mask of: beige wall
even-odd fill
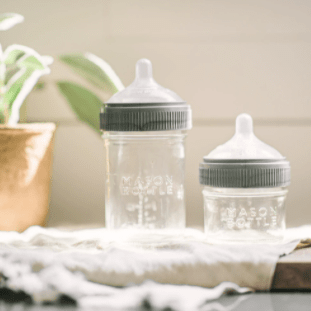
[[[155,79],[164,86],[173,90],[190,103],[193,109],[194,125],[188,136],[187,147],[187,172],[186,188],[188,225],[203,225],[202,199],[198,182],[198,165],[204,155],[233,135],[235,118],[239,113],[248,112],[253,116],[258,137],[275,147],[292,162],[292,182],[287,203],[287,224],[292,226],[311,222],[310,192],[311,116],[311,1],[305,0],[204,0],[181,1],[171,0],[145,1],[141,0],[87,0],[13,0],[1,2],[1,12],[13,11],[25,15],[25,23],[1,34],[1,43],[5,46],[11,43],[25,44],[35,48],[42,54],[56,56],[62,53],[91,51],[109,62],[126,86],[133,80],[135,62],[144,56],[153,62]],[[55,61],[52,74],[44,79],[48,82],[45,90],[32,93],[27,100],[27,117],[29,121],[57,121],[59,125],[56,138],[51,201],[49,220],[50,225],[93,223],[104,223],[104,154],[102,140],[86,126],[79,123],[53,84],[55,80],[69,78],[83,83],[63,65]]]

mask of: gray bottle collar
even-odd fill
[[[205,157],[203,162],[200,164],[199,173],[200,184],[214,187],[243,188],[255,188],[278,187],[288,186],[290,183],[290,163],[285,158],[275,159],[209,159]]]
[[[105,103],[100,114],[100,129],[106,131],[155,131],[178,130],[187,130],[192,128],[192,114],[191,107],[184,102],[155,103]]]

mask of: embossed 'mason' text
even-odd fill
[[[222,209],[221,214],[221,221],[226,224],[228,229],[238,228],[239,229],[259,227],[273,227],[277,225],[277,207],[270,206],[266,207],[261,207],[257,208],[253,207],[247,209],[243,208],[229,207]]]

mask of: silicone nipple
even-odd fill
[[[251,116],[244,113],[239,115],[236,119],[236,128],[234,136],[228,141],[224,144],[219,146],[209,153],[205,158],[214,159],[276,159],[283,158],[281,154],[277,150],[259,140],[255,135],[253,131],[253,121]]]
[[[128,87],[121,91],[113,95],[106,103],[159,103],[184,102],[178,95],[168,89],[161,86],[154,80],[153,75],[152,64],[150,60],[146,59],[141,59],[137,61],[135,69],[135,79]]]
[[[133,84],[138,87],[146,86],[155,84],[152,73],[152,63],[147,59],[140,59],[136,64],[136,76]]]
[[[250,135],[254,135],[253,130],[253,121],[251,116],[245,113],[241,114],[236,118],[236,135],[245,135],[249,136]]]

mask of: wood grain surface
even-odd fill
[[[292,253],[286,256],[280,258],[277,264],[271,288],[272,291],[293,290],[307,291],[311,291],[311,247],[307,248],[303,248],[296,250]]]

